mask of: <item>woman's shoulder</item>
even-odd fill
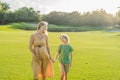
[[[37,34],[35,33],[33,33],[32,32],[31,37],[33,37]]]
[[[38,33],[34,32],[36,33],[32,33],[31,36],[34,36]]]

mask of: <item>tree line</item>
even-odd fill
[[[0,2],[0,24],[10,23],[15,22],[35,22],[40,21],[41,17],[40,19],[40,12],[38,11],[36,11],[32,8],[23,7],[18,9],[19,10],[11,11],[9,6],[10,5],[5,2]]]
[[[117,24],[118,25],[120,25],[120,11],[119,11],[114,15],[111,14],[106,12],[106,11],[102,9],[91,11],[93,12],[86,12],[82,13],[77,11],[66,13],[68,12],[59,12],[55,11],[51,12],[48,14],[41,15],[40,12],[41,11],[36,11],[32,8],[23,7],[18,9],[19,10],[11,11],[9,6],[10,5],[4,2],[0,2],[0,24],[2,24],[14,22],[39,22],[40,20],[44,20],[49,22],[51,24],[61,25],[74,26],[113,26]]]
[[[45,20],[52,24],[60,25],[64,25],[79,26],[112,26],[119,23],[120,20],[120,15],[118,15],[119,17],[116,17],[111,14],[108,14],[105,10],[101,9],[100,10],[96,10],[91,12],[87,12],[81,13],[77,11],[75,11],[70,13],[62,12],[58,12],[54,11],[46,15],[44,15],[43,20]],[[118,23],[117,20],[117,19],[119,19]],[[116,14],[120,14],[120,12],[118,13]]]

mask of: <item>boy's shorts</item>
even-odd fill
[[[63,72],[68,72],[69,70],[69,64],[64,64],[60,63],[60,67],[62,72],[65,73]]]

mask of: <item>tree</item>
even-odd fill
[[[7,17],[8,12],[9,14],[9,8],[10,10],[9,4],[5,3],[7,2],[3,2],[1,3],[2,9],[0,13],[0,17],[1,19],[0,23],[3,24],[4,24]]]
[[[0,24],[10,23],[11,22],[35,22],[40,21],[41,17],[40,15],[40,11],[36,11],[32,8],[23,7],[18,9],[18,10],[12,12],[11,10],[10,12],[10,9],[9,4],[8,4],[5,2],[0,2]]]
[[[0,13],[2,10],[2,3],[0,1]]]
[[[61,25],[76,26],[111,26],[115,25],[115,21],[116,21],[113,15],[107,13],[105,10],[101,9],[100,10],[96,10],[91,12],[87,12],[81,13],[76,11],[69,13],[62,12],[58,12],[54,11],[50,13],[47,15],[43,16],[43,20],[45,20],[52,24]]]
[[[14,12],[15,16],[15,20],[18,22],[35,22],[40,20],[40,16],[39,11],[36,11],[32,8],[22,7],[24,8],[20,8]]]
[[[120,24],[120,10],[116,13],[116,17],[115,15],[117,21],[116,22],[119,26]]]

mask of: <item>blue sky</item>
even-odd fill
[[[92,11],[94,10],[103,8],[105,10],[109,13],[115,14],[119,9],[116,7],[120,6],[120,1],[118,0],[2,0],[0,1],[9,3],[12,10],[16,10],[17,9],[25,6],[28,7],[32,7],[36,10],[42,11],[40,12],[43,13],[48,13],[55,10],[56,11],[60,11],[69,12],[76,11],[83,12]]]

